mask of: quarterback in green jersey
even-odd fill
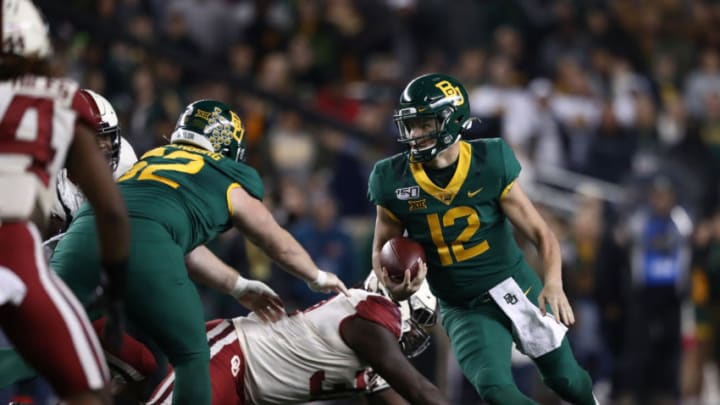
[[[561,277],[561,254],[558,241],[517,182],[520,166],[512,150],[500,139],[481,139],[469,142],[461,140],[461,134],[471,121],[468,95],[462,84],[450,76],[434,73],[414,78],[401,94],[399,107],[394,116],[401,142],[409,146],[408,151],[376,162],[369,179],[369,198],[377,207],[372,259],[374,271],[396,299],[401,300],[416,291],[425,276],[440,301],[443,324],[463,373],[474,385],[481,398],[493,404],[535,404],[518,390],[511,376],[511,351],[513,342],[535,361],[546,384],[565,400],[575,404],[595,404],[590,377],[577,363],[565,336],[566,327],[575,323],[574,314],[563,289]],[[413,280],[408,269],[402,282],[393,282],[379,263],[380,250],[386,241],[405,233],[424,247],[427,259]],[[529,266],[514,239],[512,225],[534,244],[543,263],[542,281]]]
[[[263,186],[259,174],[243,162],[245,151],[244,129],[240,118],[225,104],[210,99],[192,102],[179,118],[169,144],[147,152],[117,181],[130,217],[131,241],[125,296],[125,309],[129,320],[155,341],[173,366],[175,373],[175,389],[174,404],[211,404],[211,387],[209,365],[210,354],[205,334],[203,307],[192,280],[233,296],[263,320],[274,320],[284,315],[282,303],[275,293],[262,282],[245,279],[203,245],[233,225],[287,271],[303,279],[315,291],[348,293],[345,286],[335,275],[320,270],[300,244],[278,224],[262,202]],[[65,236],[57,245],[52,258],[52,267],[82,301],[91,296],[98,284],[99,256],[93,209],[86,205],[79,209]]]

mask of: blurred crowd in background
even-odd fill
[[[563,247],[565,287],[579,321],[569,333],[577,358],[591,373],[599,395],[619,404],[717,403],[717,362],[720,357],[720,35],[720,2],[711,0],[144,0],[38,0],[50,23],[58,71],[109,98],[121,118],[121,132],[140,154],[165,143],[186,103],[203,97],[223,100],[239,112],[249,136],[248,163],[258,169],[266,184],[266,202],[278,219],[308,250],[322,269],[336,273],[349,285],[359,282],[370,270],[370,245],[374,211],[366,197],[368,173],[377,159],[402,151],[391,117],[401,90],[412,77],[432,71],[453,75],[465,84],[473,113],[481,119],[465,137],[504,137],[524,163],[520,180],[553,227]],[[304,307],[323,297],[277,269],[236,231],[228,231],[211,248],[245,275],[268,282],[284,299],[289,310]],[[453,404],[474,404],[479,402],[456,368],[440,330],[431,349],[414,363],[446,391]],[[545,404],[557,403],[541,386],[532,365],[518,356],[515,373],[521,388]],[[230,298],[203,291],[208,318],[237,316],[244,310]]]

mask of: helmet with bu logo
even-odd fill
[[[410,161],[415,162],[424,162],[432,160],[439,153],[455,143],[460,139],[462,130],[470,121],[470,113],[468,95],[462,84],[451,76],[437,73],[431,73],[414,78],[405,88],[400,97],[399,106],[394,115],[394,120],[399,131],[398,141],[410,146]],[[420,125],[424,128],[422,135],[418,136],[412,133],[412,129]],[[434,140],[434,142],[422,142],[426,140]]]
[[[179,118],[176,124],[175,129],[171,136],[171,143],[187,143],[218,153],[237,161],[243,161],[245,157],[246,143],[244,126],[237,114],[222,102],[214,100],[201,100],[189,104]]]

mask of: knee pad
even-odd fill
[[[481,398],[491,404],[506,405],[535,405],[536,403],[523,395],[515,385],[511,384],[506,384],[502,385],[485,385],[477,386],[476,388]]]

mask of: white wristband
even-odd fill
[[[230,292],[230,293],[234,298],[238,299],[243,296],[246,292],[249,282],[249,281],[242,276],[238,275],[235,285]]]

